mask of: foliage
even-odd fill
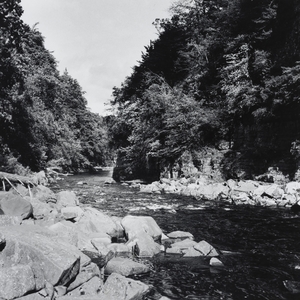
[[[2,165],[7,165],[3,162],[12,159],[36,171],[44,168],[53,161],[58,161],[63,170],[76,171],[80,169],[105,164],[109,156],[107,148],[107,137],[103,118],[89,111],[87,107],[87,102],[79,83],[66,72],[60,76],[54,56],[44,47],[44,39],[36,27],[31,28],[21,21],[22,10],[19,0],[11,0],[9,1],[1,1],[0,12],[0,112],[0,136],[2,148],[8,150],[2,151],[3,159]]]
[[[148,169],[150,159],[160,166],[171,165],[187,150],[192,151],[207,146],[217,146],[223,140],[229,141],[235,151],[246,151],[241,156],[250,158],[255,154],[263,162],[269,162],[274,154],[279,159],[289,153],[289,145],[300,138],[297,131],[292,132],[289,137],[269,134],[270,129],[281,122],[298,122],[299,108],[299,52],[300,40],[296,38],[299,16],[291,14],[291,10],[299,11],[299,5],[295,3],[288,5],[282,0],[213,0],[181,0],[174,2],[171,9],[172,15],[171,19],[155,20],[154,24],[158,32],[158,39],[151,42],[138,65],[134,67],[132,75],[125,79],[120,88],[114,88],[112,104],[116,111],[115,123],[110,127],[111,145],[122,150],[122,154],[135,172]],[[285,46],[292,55],[288,57],[284,53]],[[284,35],[294,37],[291,41],[284,39]],[[280,146],[280,137],[285,139],[284,143]],[[283,28],[286,21],[289,27]]]

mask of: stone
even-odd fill
[[[213,183],[211,184],[203,185],[201,189],[201,191],[199,195],[202,198],[204,198],[208,200],[214,200],[218,198],[218,197],[222,195],[224,197],[228,195],[229,193],[229,187],[223,183]]]
[[[50,215],[50,214],[54,209],[54,208],[50,206],[47,202],[42,202],[38,200],[34,200],[36,201],[32,201],[31,203],[33,207],[33,215],[35,219],[42,219]]]
[[[179,247],[172,247],[170,248],[166,248],[165,250],[166,254],[179,254],[181,255],[183,253],[181,248]]]
[[[19,225],[22,223],[22,217],[20,216],[14,216],[0,215],[0,227],[6,226]]]
[[[6,237],[6,245],[0,254],[0,260],[4,267],[10,267],[18,264],[23,265],[30,265],[37,279],[36,284],[38,289],[44,286],[44,282],[45,280],[54,286],[55,285],[64,285],[70,282],[76,276],[79,271],[80,265],[80,251],[70,245],[64,244],[51,239],[51,233],[45,229],[34,230],[36,226],[12,226],[10,227],[1,227],[0,231]]]
[[[234,203],[238,204],[239,203],[243,203],[247,204],[249,202],[250,198],[248,193],[244,192],[242,192],[234,190],[230,193],[230,197]]]
[[[150,290],[149,286],[139,281],[127,278],[119,274],[113,273],[108,278],[99,294],[98,300],[136,300],[140,299]]]
[[[265,195],[272,198],[277,199],[281,199],[283,197],[284,193],[283,189],[281,189],[278,185],[274,184],[273,184],[270,186],[265,190],[263,195]]]
[[[57,197],[57,209],[59,210],[63,208],[64,207],[73,206],[77,206],[79,205],[79,201],[77,198],[76,194],[72,191],[61,191],[56,195]]]
[[[297,182],[294,181],[287,183],[285,187],[285,192],[288,194],[300,194],[300,182]]]
[[[176,242],[172,244],[171,245],[172,249],[173,247],[177,247],[183,250],[183,249],[187,249],[187,248],[195,246],[198,243],[188,238],[187,239],[180,241]]]
[[[16,298],[16,300],[44,300],[48,299],[46,298],[47,294],[46,296],[40,294],[42,293],[39,292],[35,292],[37,293],[31,293],[26,295],[19,298]]]
[[[86,300],[90,300],[94,298],[92,297],[98,297],[99,293],[101,290],[103,286],[103,280],[98,276],[94,276],[84,282],[79,286],[75,289],[67,293],[66,298],[64,297],[58,299],[70,299],[72,300],[77,298],[75,297],[80,297],[79,299],[86,299],[81,297],[87,297]],[[95,298],[98,299],[100,298]]]
[[[49,229],[64,241],[76,247],[78,247],[78,234],[75,228],[75,226],[69,226],[62,222],[58,222],[48,227]]]
[[[35,186],[32,190],[32,194],[33,198],[42,202],[46,202],[47,203],[51,202],[52,203],[56,203],[57,201],[57,199],[55,193],[47,187],[46,187],[42,185],[37,185],[39,186]]]
[[[159,182],[153,182],[153,183],[145,185],[141,185],[140,188],[140,192],[143,193],[149,193],[160,194],[162,189]]]
[[[114,256],[119,256],[130,257],[132,256],[132,252],[128,245],[121,243],[114,243],[107,245],[107,249],[111,251],[116,255]]]
[[[12,299],[23,296],[27,293],[34,291],[36,287],[35,279],[33,271],[29,265],[18,265],[16,266],[0,268],[0,299]]]
[[[80,218],[84,215],[84,211],[78,206],[69,206],[67,207],[62,207],[61,209],[61,213],[64,219],[67,220],[72,220],[76,221],[80,220]]]
[[[177,238],[183,239],[188,238],[193,240],[194,238],[194,237],[191,233],[183,231],[174,231],[166,235],[170,238],[178,239]]]
[[[112,237],[118,237],[123,235],[123,228],[121,232],[120,231],[120,227],[116,224],[112,218],[96,209],[91,207],[86,207],[83,209],[84,213],[80,220],[76,223],[76,227],[83,232],[91,233],[103,233],[107,234]]]
[[[191,247],[187,249],[186,249],[183,251],[184,253],[183,257],[198,257],[203,255],[198,251],[192,247]]]
[[[121,223],[125,231],[125,233],[128,239],[129,240],[138,236],[141,234],[145,234],[145,233],[152,237],[155,241],[160,240],[162,233],[162,231],[153,218],[149,216],[135,216],[127,215],[129,216],[125,216],[122,220]]]
[[[161,249],[160,244],[156,243],[151,236],[145,233],[141,233],[136,236],[136,238],[130,240],[125,244],[130,247],[132,246],[133,252],[135,254],[136,254],[141,257],[152,257],[157,254],[160,253]]]
[[[218,267],[223,267],[224,265],[218,258],[212,257],[210,260],[209,264],[211,265],[209,266]]]
[[[91,262],[86,266],[82,267],[79,273],[76,277],[74,281],[67,287],[67,292],[69,292],[77,288],[94,277],[100,277],[100,272],[99,268],[95,263]]]
[[[8,192],[4,194],[1,194],[0,201],[0,209],[3,211],[4,215],[13,216],[19,216],[23,219],[29,218],[32,214],[33,212],[33,208],[30,202],[24,199],[19,195],[14,194],[10,192]]]
[[[217,256],[219,255],[216,249],[208,243],[207,242],[203,240],[204,241],[201,241],[197,244],[194,247],[194,249],[198,251],[204,256]]]
[[[236,186],[233,186],[233,190],[236,191],[247,193],[251,193],[258,188],[259,184],[259,183],[256,182],[251,180],[246,180],[248,181],[241,181],[237,182]]]
[[[132,275],[142,274],[150,272],[150,268],[147,266],[143,264],[134,261],[128,258],[116,257],[110,260],[107,264],[105,268],[105,274],[108,274],[117,273],[126,277]]]

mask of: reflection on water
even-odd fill
[[[283,280],[300,281],[300,218],[292,216],[288,210],[245,206],[231,206],[227,204],[198,201],[190,197],[183,197],[175,195],[154,195],[142,194],[135,190],[119,185],[105,185],[104,181],[111,177],[111,172],[105,171],[95,175],[82,174],[68,177],[52,186],[53,190],[69,189],[76,192],[81,202],[97,208],[111,215],[123,217],[128,214],[137,215],[149,215],[153,217],[165,233],[177,230],[188,231],[194,235],[196,241],[205,240],[223,252],[219,259],[226,265],[223,269],[210,268],[206,258],[188,258],[184,259],[174,256],[167,256],[160,255],[153,259],[153,270],[150,274],[134,277],[154,287],[146,299],[157,300],[161,295],[174,299],[199,299],[203,300],[228,299],[251,299],[255,300],[266,299],[272,300],[281,299],[300,299],[300,294],[293,294],[284,287]]]

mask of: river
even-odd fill
[[[150,274],[133,277],[154,287],[145,300],[158,300],[160,295],[175,299],[195,299],[207,300],[232,299],[236,300],[247,299],[259,300],[264,299],[274,300],[279,299],[300,299],[300,293],[293,293],[284,287],[283,280],[300,281],[300,218],[294,215],[287,209],[270,209],[261,207],[241,206],[236,206],[226,203],[201,201],[193,198],[167,194],[163,195],[155,195],[143,194],[136,190],[119,184],[105,185],[104,181],[112,176],[110,171],[100,171],[94,175],[84,174],[69,176],[49,186],[55,191],[64,190],[71,190],[76,193],[81,203],[88,204],[110,215],[122,217],[128,214],[135,215],[148,215],[153,217],[165,234],[177,230],[187,231],[193,234],[197,242],[205,240],[217,248],[223,251],[220,259],[226,267],[220,269],[209,267],[207,258],[188,258],[184,259],[177,256],[169,256],[159,255],[151,260],[152,270]]]

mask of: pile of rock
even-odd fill
[[[132,275],[151,272],[149,264],[142,263],[135,258],[150,257],[162,252],[169,254],[175,253],[184,256],[211,256],[218,255],[218,251],[204,241],[197,243],[193,241],[193,237],[190,233],[175,232],[165,236],[152,217],[144,216],[127,216],[123,218],[111,217],[93,208],[80,205],[75,193],[68,191],[60,192],[56,194],[47,187],[39,185],[30,191],[19,185],[16,190],[0,193],[0,299],[40,300],[51,299],[90,299],[103,299],[120,300],[141,299],[149,291],[151,287],[141,282],[126,277]]]
[[[204,180],[189,180],[185,178],[178,180],[162,179],[147,185],[139,185],[140,191],[146,193],[155,193],[159,194],[164,193],[173,193],[188,196],[193,196],[200,199],[209,200],[216,200],[216,199],[229,202],[235,204],[244,204],[277,207],[290,207],[298,201],[300,194],[300,182],[290,182],[284,185],[280,185],[273,183],[266,183],[250,180],[240,181],[230,180],[219,183],[211,183]]]

